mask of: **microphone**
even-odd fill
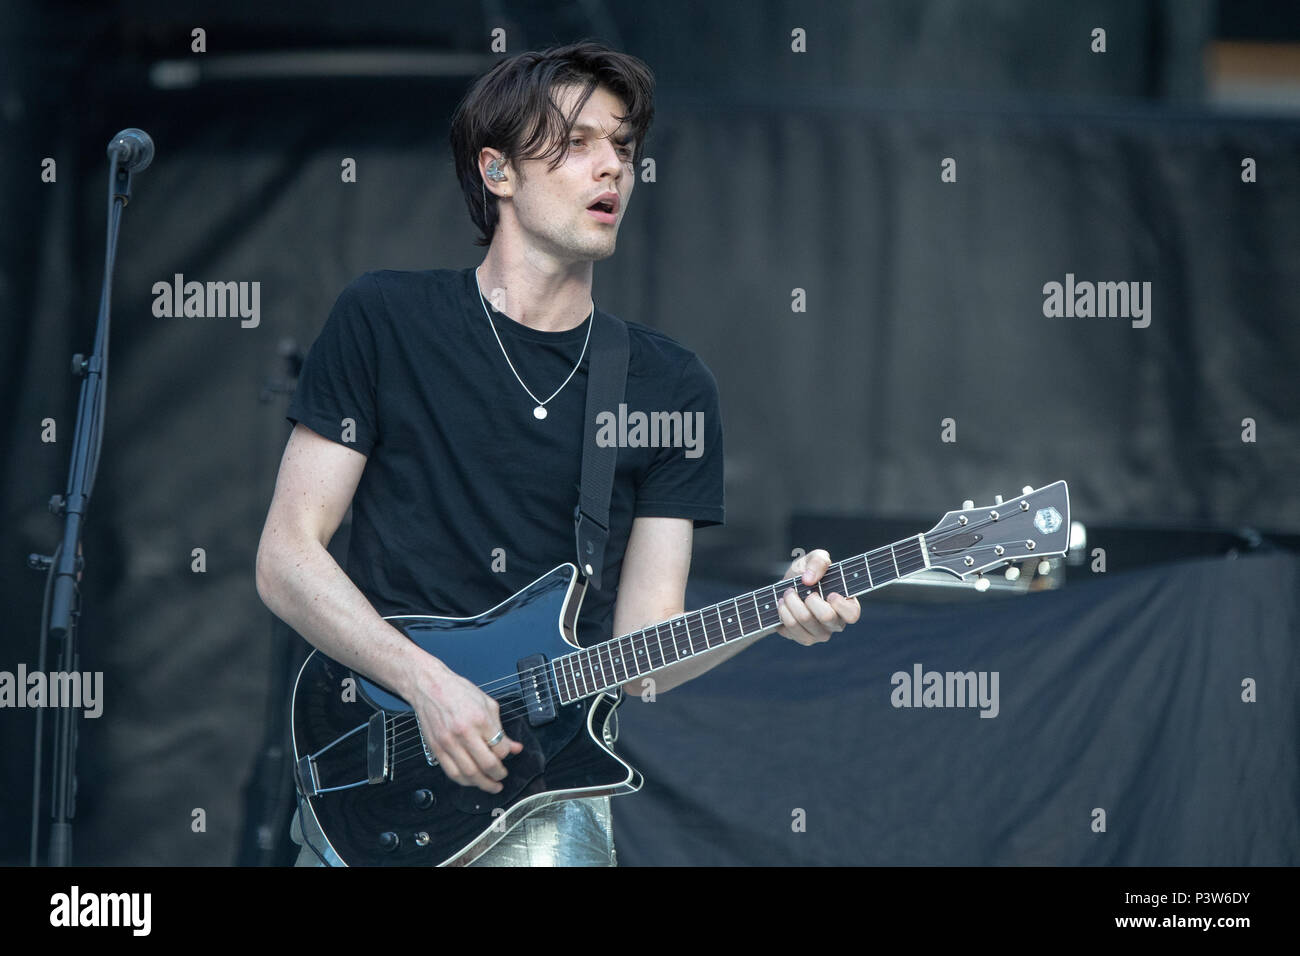
[[[154,143],[148,134],[138,128],[128,128],[115,135],[108,145],[107,154],[110,158],[118,157],[119,167],[129,172],[145,171],[151,163],[154,155]]]

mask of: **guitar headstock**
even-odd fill
[[[1019,497],[990,505],[949,512],[924,536],[930,568],[947,571],[961,578],[973,577],[985,571],[1014,561],[1063,555],[1069,548],[1070,522],[1068,487],[1064,480],[1034,490],[1026,489]]]

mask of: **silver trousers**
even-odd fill
[[[488,851],[469,865],[476,866],[616,866],[609,797],[591,797],[561,801],[543,808],[525,818]],[[340,866],[343,862],[326,845],[322,833],[312,817],[299,809],[294,816],[291,828],[291,840],[303,847],[294,866]],[[322,850],[329,863],[323,862],[305,839],[302,821],[307,822],[312,845]]]

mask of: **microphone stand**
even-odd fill
[[[68,672],[78,670],[76,635],[79,617],[82,528],[98,468],[105,410],[112,280],[122,210],[130,200],[132,174],[129,163],[121,165],[118,151],[111,152],[106,256],[94,349],[89,359],[79,353],[73,356],[72,373],[82,379],[66,496],[55,494],[50,500],[50,511],[64,518],[63,534],[54,556],[32,555],[28,564],[37,569],[49,569],[53,582],[53,603],[43,610],[43,621],[48,619],[48,635],[62,642],[57,669]],[[82,711],[73,705],[58,708],[54,734],[52,815],[48,861],[51,866],[69,866],[72,852],[72,819],[75,813],[77,724]],[[43,707],[37,711],[36,773],[33,786],[32,863],[36,862]],[[39,655],[43,666],[47,634],[43,628]]]

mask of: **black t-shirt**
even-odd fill
[[[347,574],[381,615],[404,613],[468,616],[487,610],[557,565],[576,560],[573,515],[579,483],[589,355],[558,394],[546,403],[547,418],[534,418],[535,403],[513,374],[501,347],[532,394],[545,401],[563,383],[582,355],[590,318],[572,330],[542,333],[482,305],[474,270],[370,271],[344,288],[307,358],[287,418],[369,457],[353,499]],[[620,447],[611,505],[611,525],[600,591],[587,590],[577,632],[583,646],[611,637],[613,602],[634,516],[686,517],[699,527],[723,522],[723,445],[717,386],[711,372],[693,353],[657,331],[629,321],[629,366],[625,397],[627,425],[608,419],[606,437],[642,447]],[[702,425],[702,434],[683,427],[670,435],[685,447],[665,447],[665,429],[637,429],[635,413],[680,412],[683,425]]]

